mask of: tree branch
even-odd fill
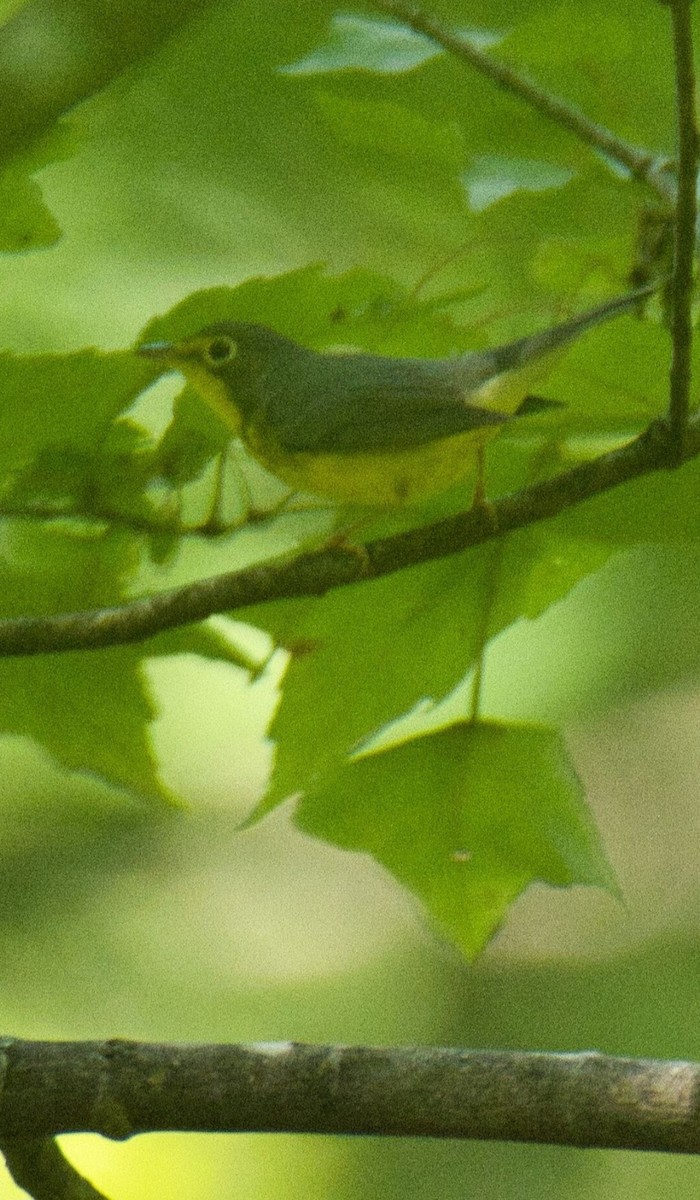
[[[678,166],[678,194],[676,207],[674,261],[671,285],[672,309],[671,319],[672,349],[668,419],[678,459],[682,459],[690,402],[692,334],[691,307],[695,250],[696,246],[698,134],[695,111],[695,85],[691,13],[691,0],[669,0],[673,33],[676,86],[676,101],[679,157]]]
[[[464,36],[408,0],[374,0],[375,6],[433,41],[492,80],[497,86],[523,100],[538,112],[611,158],[652,189],[669,205],[675,201],[676,185],[670,161],[664,156],[656,155],[623,139],[605,127],[593,121],[572,104],[540,87],[524,74],[485,52]]]
[[[584,501],[631,480],[671,465],[667,422],[658,421],[626,445],[537,484],[497,500],[486,510],[475,508],[429,525],[369,543],[359,555],[356,548],[327,548],[301,555],[291,561],[265,564],[209,578],[116,607],[44,617],[24,617],[0,621],[0,656],[24,656],[73,650],[86,650],[140,642],[160,632],[203,620],[212,615],[274,600],[321,595],[341,586],[382,577],[405,568],[451,555],[556,515]],[[686,460],[700,454],[700,418],[694,418],[687,427],[684,456]]]
[[[175,1045],[126,1042],[34,1042],[4,1039],[3,1054],[0,1137],[40,1139],[67,1132],[94,1132],[118,1140],[149,1131],[270,1132],[503,1140],[588,1147],[700,1153],[700,1063],[606,1057],[596,1052],[569,1054],[420,1047],[385,1048],[308,1045],[289,1042],[242,1045]]]
[[[30,1137],[13,1139],[0,1137],[0,1148],[14,1182],[38,1200],[106,1200],[104,1193],[97,1191],[67,1160],[56,1142],[51,1138]]]

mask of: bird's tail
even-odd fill
[[[638,305],[641,300],[658,290],[658,284],[652,284],[615,298],[566,321],[537,333],[486,351],[462,355],[464,373],[463,386],[470,389],[506,372],[515,370],[573,341],[588,329]]]

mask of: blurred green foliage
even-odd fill
[[[692,940],[601,965],[466,965],[433,944],[370,872],[383,919],[362,924],[356,883],[309,901],[324,952],[297,951],[308,975],[300,984],[291,964],[306,918],[280,933],[290,855],[315,854],[333,882],[344,848],[370,855],[420,900],[434,922],[470,956],[480,949],[530,882],[615,884],[558,726],[687,680],[698,670],[698,469],[694,464],[628,485],[501,542],[322,599],[264,606],[244,615],[266,638],[226,623],[176,631],[141,647],[4,662],[0,667],[6,778],[0,934],[7,964],[4,1023],[27,1036],[282,1037],[448,1041],[677,1055],[699,1053],[689,1013],[698,966]],[[323,539],[333,516],[309,506],[245,526],[247,508],[273,510],[281,490],[235,451],[193,395],[156,383],[152,368],[123,349],[138,338],[179,335],[227,315],[260,321],[321,350],[348,344],[387,354],[441,355],[483,346],[539,328],[625,286],[649,196],[609,162],[422,39],[375,15],[301,0],[292,16],[282,0],[102,6],[87,0],[29,4],[0,7],[0,61],[26,83],[15,125],[0,126],[1,345],[0,483],[2,615],[29,615],[111,604],[200,575],[268,560]],[[227,1194],[243,1178],[251,1195],[310,1195],[463,1196],[466,1184],[486,1196],[655,1194],[665,1185],[694,1194],[691,1164],[646,1159],[644,1180],[635,1158],[519,1148],[294,1142],[176,1145],[107,1151],[82,1138],[75,1154],[121,1195]],[[467,12],[455,0],[440,8],[474,39],[633,142],[672,154],[674,122],[667,14],[661,5],[475,2]],[[542,386],[567,409],[523,421],[489,453],[489,491],[496,496],[626,440],[664,410],[669,343],[654,305],[643,322],[628,316],[591,334],[554,367]],[[159,747],[158,729],[183,713],[182,753],[192,762],[219,719],[222,742],[202,769],[202,795],[218,791],[207,772],[222,767],[221,806],[266,821],[236,838],[232,819],[179,827],[172,802],[188,795]],[[273,809],[294,792],[296,826],[320,842],[275,842]],[[211,695],[191,702],[180,683],[193,661]],[[421,521],[465,506],[461,490],[426,506]],[[484,724],[465,725],[478,663]],[[277,747],[267,792],[270,751],[250,752],[268,730]],[[166,690],[153,686],[154,662],[174,672]],[[261,913],[260,879],[280,906]],[[22,57],[17,28],[40,55]],[[256,957],[269,941],[274,970]],[[340,969],[325,953],[342,943]]]
[[[495,94],[480,104],[482,81],[394,22],[336,13],[328,42],[285,65],[286,50],[321,31],[300,21],[272,42],[257,40],[254,23],[231,25],[231,7],[220,4],[207,20],[187,27],[144,72],[83,108],[84,136],[117,159],[130,149],[130,187],[146,185],[132,151],[152,152],[150,179],[166,210],[186,199],[188,174],[197,171],[200,218],[222,187],[240,198],[243,179],[258,192],[287,175],[289,202],[275,219],[294,224],[294,206],[315,174],[316,190],[305,220],[321,244],[320,213],[360,199],[393,271],[377,272],[377,249],[343,221],[343,244],[357,265],[337,276],[312,263],[289,272],[193,292],[143,331],[146,338],[176,337],[223,317],[258,320],[318,348],[350,344],[385,353],[437,355],[478,347],[555,316],[554,301],[574,306],[631,270],[631,247],[639,198],[629,181],[567,135],[517,105],[521,128],[513,120],[513,99]],[[159,432],[145,414],[153,369],[123,352],[100,357],[85,353],[0,360],[6,432],[3,494],[12,574],[6,585],[5,615],[83,608],[125,599],[145,585],[144,569],[174,572],[179,547],[201,532],[219,569],[230,564],[256,473],[228,467],[225,433],[187,390],[175,399],[171,420]],[[272,731],[278,748],[271,787],[254,812],[258,818],[287,796],[334,777],[351,753],[428,696],[433,709],[474,668],[481,677],[488,643],[523,618],[533,620],[626,545],[695,538],[695,464],[670,479],[646,481],[505,542],[318,600],[270,606],[246,615],[292,657]],[[493,455],[492,491],[510,490],[639,429],[663,407],[666,338],[655,324],[627,318],[595,334],[552,372],[551,387],[570,404],[566,417],[523,421]],[[7,665],[8,696],[23,696],[6,707],[4,730],[37,738],[63,765],[91,771],[142,796],[165,794],[148,744],[153,705],[139,664],[149,648],[111,652],[113,664],[128,660],[133,699],[122,684],[119,707],[105,697],[113,734],[105,754],[105,720],[95,719],[94,655]],[[536,872],[523,834],[520,885],[504,889],[501,906],[461,894],[479,865],[465,864],[448,905],[481,935],[456,935],[472,954],[499,923],[508,902]],[[509,32],[496,28],[466,34],[481,45],[527,58],[542,36],[538,17]],[[242,85],[236,72],[245,74],[248,105],[253,71],[265,84],[265,123],[227,119]],[[571,37],[571,59],[578,67],[589,51],[576,12],[554,14],[552,36]],[[324,525],[282,515],[282,549],[319,538]],[[434,742],[418,737],[413,747],[416,777],[427,771]],[[224,641],[208,640],[206,653],[244,664],[251,660]],[[461,489],[425,508],[422,520],[465,504]],[[404,882],[412,876],[397,830],[391,868]],[[182,630],[171,646],[198,654],[202,646],[199,630]],[[197,53],[207,65],[196,106],[191,103],[190,79]],[[408,244],[426,259],[406,283]],[[562,65],[560,54],[535,57],[545,76]],[[85,42],[100,64],[105,31]],[[270,557],[270,546],[262,537],[247,561]],[[425,883],[417,889],[434,916],[440,917]],[[494,831],[500,828],[498,788],[492,789]],[[360,816],[352,837],[364,845],[366,817]],[[629,57],[628,38],[619,36],[619,62]],[[153,221],[144,217],[141,239],[154,235]],[[563,812],[576,795],[565,788],[559,801]],[[138,40],[129,26],[119,52]],[[542,760],[534,750],[531,775],[539,776]],[[94,718],[72,720],[85,704]],[[168,163],[177,146],[177,182]],[[111,581],[98,598],[94,580]],[[220,42],[237,48],[222,59]],[[499,153],[484,153],[486,135]],[[75,77],[74,100],[86,85]],[[71,714],[66,728],[53,713]],[[589,853],[584,831],[578,853]],[[275,486],[266,492],[273,513]]]

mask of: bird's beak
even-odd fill
[[[137,346],[136,353],[143,359],[154,359],[161,362],[172,362],[178,355],[177,351],[178,349],[174,342],[144,342],[143,346]]]
[[[151,359],[167,361],[172,359],[175,349],[174,344],[166,341],[141,344],[136,349],[136,353],[140,356]]]

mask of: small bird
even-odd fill
[[[567,345],[590,328],[635,307],[656,289],[656,284],[622,295],[553,327],[495,348],[438,359],[402,358],[350,352],[320,352],[302,346],[264,326],[234,320],[212,324],[179,342],[150,342],[137,347],[137,354],[160,361],[166,370],[179,370],[259,463],[294,490],[311,493],[337,503],[387,509],[415,504],[443,491],[483,464],[484,445],[508,422],[524,412],[557,404],[530,398],[533,377],[532,364]],[[484,502],[481,469],[474,500]]]

